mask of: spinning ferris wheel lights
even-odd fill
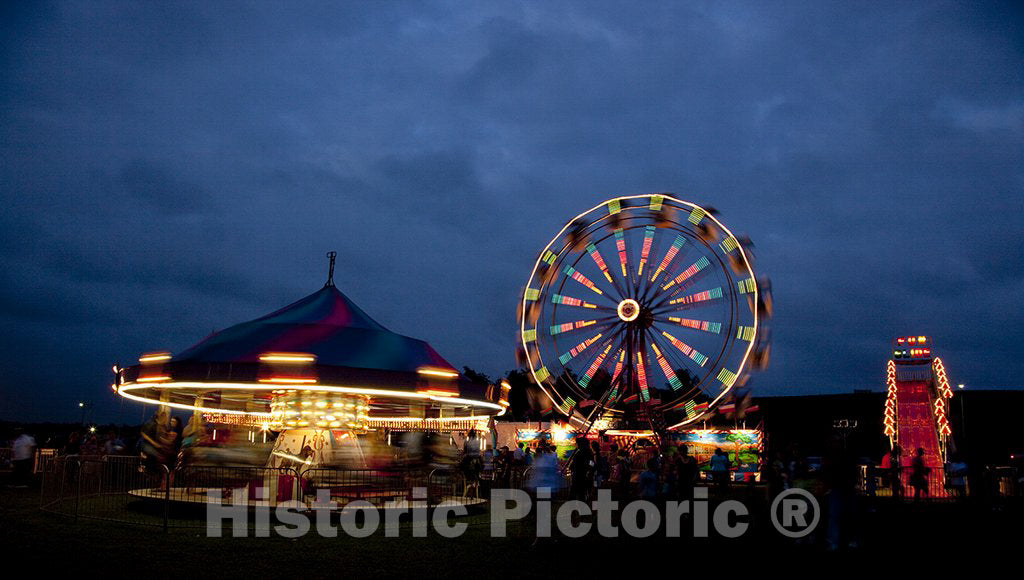
[[[687,415],[673,428],[697,421],[713,409],[743,377],[749,367],[766,359],[767,346],[758,332],[771,310],[762,297],[747,249],[750,241],[735,236],[718,219],[713,211],[662,193],[616,197],[574,217],[542,250],[524,290],[519,308],[520,320],[519,360],[556,409],[573,421],[589,424],[599,415],[627,418],[684,410]],[[581,401],[597,401],[584,417]],[[652,374],[649,367],[653,364],[660,369]]]

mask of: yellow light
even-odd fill
[[[617,313],[621,320],[628,322],[635,320],[639,316],[640,310],[640,305],[636,300],[630,299],[625,299],[618,304]]]
[[[424,394],[443,397],[447,397],[452,395],[456,395],[459,393],[457,392],[441,390],[427,389],[429,390],[417,391]]]
[[[120,393],[128,398],[152,404],[172,406],[176,408],[218,411],[230,413],[261,415],[268,415],[268,413],[260,412],[234,411],[202,408],[190,405],[180,405],[161,402],[157,399],[148,398],[136,395],[128,395],[129,391],[147,388],[172,389],[186,389],[202,391],[219,390],[257,391],[261,390],[272,391],[274,386],[249,383],[182,381],[175,381],[152,387],[127,383],[121,386]],[[498,411],[502,410],[500,405],[484,401],[416,392],[400,391],[382,389],[318,384],[315,390],[325,392],[358,394],[374,396],[427,400],[454,404],[488,408]]]
[[[216,408],[210,408],[201,406],[170,402],[165,402],[158,399],[149,398],[136,395],[126,392],[130,389],[122,387],[119,394],[123,397],[136,401],[148,404],[160,405],[183,410],[240,415],[250,415],[260,417],[270,417],[270,413]]]
[[[317,382],[317,379],[313,378],[276,377],[265,379],[259,379],[259,382],[264,383],[294,384],[312,384]]]
[[[308,465],[311,463],[312,458],[303,459],[299,457],[286,453],[278,451],[274,451],[273,454],[277,456]]]
[[[316,361],[316,356],[308,353],[296,353],[272,352],[260,355],[259,360],[264,362],[287,363],[308,363]]]
[[[445,378],[455,378],[459,376],[457,372],[444,369],[440,369],[431,367],[421,367],[417,369],[417,373],[424,375],[444,377]]]
[[[140,363],[149,363],[166,361],[172,358],[169,352],[164,351],[162,352],[158,352],[148,353],[144,354],[138,359]]]
[[[154,376],[152,377],[142,377],[138,378],[136,382],[142,383],[157,382],[168,381],[172,378],[168,376]]]
[[[401,416],[389,417],[371,416],[366,419],[371,423],[389,422],[402,423],[433,422],[445,423],[447,422],[468,421],[482,421],[491,418],[487,415],[475,415],[473,416],[438,417],[430,418]]]

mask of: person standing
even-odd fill
[[[718,489],[723,490],[727,488],[729,483],[729,476],[730,462],[728,457],[721,448],[717,448],[710,460],[710,467],[712,478]]]
[[[603,487],[608,480],[610,473],[610,466],[608,457],[603,454],[601,450],[600,442],[594,441],[592,445],[595,466],[594,487],[597,488]]]
[[[692,500],[694,495],[694,488],[697,477],[698,468],[696,459],[688,453],[688,446],[681,445],[675,459],[678,482],[678,491],[679,499],[684,500]]]
[[[619,459],[613,469],[614,473],[612,478],[615,480],[616,496],[616,501],[627,501],[631,498],[632,476],[632,464],[628,452],[624,449],[619,449],[617,457]]]
[[[481,450],[482,446],[475,429],[471,429],[468,433],[464,444],[463,455],[461,462],[461,467],[464,477],[464,496],[468,495],[468,491],[471,487],[478,498],[479,494],[480,473],[483,467],[482,454]]]
[[[493,465],[493,476],[492,480],[495,487],[508,488],[510,485],[512,469],[512,454],[507,446],[503,446],[498,453],[494,456]]]
[[[654,458],[649,458],[646,464],[646,470],[641,473],[639,477],[639,494],[641,499],[648,501],[655,502],[658,498],[659,479],[658,472],[658,461]]]
[[[546,442],[543,441],[538,444],[536,455],[533,462],[533,467],[528,487],[535,494],[537,489],[546,488],[551,492],[553,497],[561,487],[561,477],[559,471],[558,461],[553,449],[550,448]]]
[[[571,485],[571,498],[583,501],[588,501],[590,491],[593,486],[594,458],[589,442],[584,436],[576,437],[576,449],[570,461]]]
[[[19,434],[12,446],[13,479],[14,487],[28,487],[34,460],[36,447],[36,441],[32,436],[18,429]]]
[[[927,497],[928,495],[928,474],[930,470],[924,463],[924,458],[925,452],[923,448],[918,448],[912,461],[910,483],[914,489],[914,501],[919,500],[922,494]]]
[[[889,475],[893,498],[900,499],[904,496],[904,490],[902,480],[902,468],[901,464],[902,458],[902,451],[900,445],[894,445],[889,454]]]
[[[523,442],[519,442],[514,452],[513,458],[515,467],[520,468],[524,466],[526,462],[525,458],[526,454],[524,450],[525,445]]]

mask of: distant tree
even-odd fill
[[[463,376],[474,384],[486,386],[492,384],[490,377],[486,374],[480,373],[467,366],[463,366]]]
[[[685,368],[680,368],[675,370],[676,376],[682,384],[682,386],[679,390],[683,392],[686,392],[696,386],[697,382],[696,378]]]
[[[531,417],[531,412],[530,399],[528,391],[532,384],[526,372],[521,370],[512,370],[507,373],[506,378],[510,385],[509,401],[510,405],[508,414],[512,420],[525,420]]]

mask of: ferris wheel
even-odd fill
[[[541,251],[525,288],[520,305],[520,356],[533,380],[542,388],[553,408],[587,430],[600,418],[678,428],[704,419],[723,401],[761,354],[758,349],[759,321],[765,319],[766,307],[745,245],[706,208],[663,194],[645,194],[613,198],[571,219]]]

